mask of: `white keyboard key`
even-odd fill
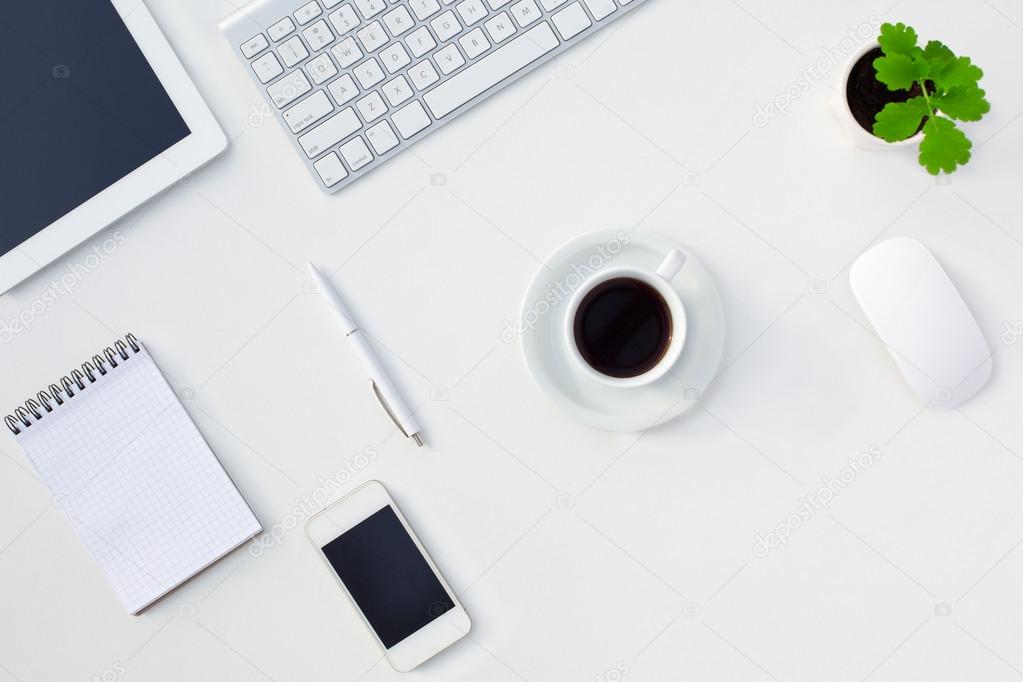
[[[525,28],[542,17],[542,15],[539,8],[533,0],[522,0],[511,7],[511,12],[519,26]]]
[[[504,45],[491,54],[441,84],[424,96],[424,100],[430,108],[435,118],[440,119],[456,110],[464,104],[545,55],[559,46],[559,41],[548,24],[544,22]]]
[[[349,175],[341,162],[337,154],[333,152],[314,163],[314,167],[326,186],[331,187],[335,185]]]
[[[351,30],[355,29],[360,23],[360,19],[350,4],[345,4],[334,13],[330,14],[328,18],[339,36],[344,34]]]
[[[388,121],[383,121],[366,130],[366,136],[372,146],[379,156],[383,154],[397,146],[399,142]]]
[[[322,54],[309,62],[305,65],[310,77],[314,84],[321,85],[328,80],[338,74],[338,70],[331,59],[328,54]]]
[[[349,37],[332,47],[331,51],[341,68],[347,68],[359,61],[364,56],[362,51],[359,48],[354,38]]]
[[[404,139],[409,139],[429,126],[431,121],[428,115],[419,101],[414,101],[392,115],[391,119],[398,131]]]
[[[284,70],[281,65],[275,54],[269,53],[252,62],[252,67],[260,82],[266,84],[284,72]]]
[[[319,20],[308,28],[302,32],[308,44],[315,52],[323,49],[334,42],[335,38],[325,21]]]
[[[405,6],[400,6],[383,16],[384,23],[392,36],[397,37],[412,29],[415,23],[411,15]]]
[[[415,58],[419,58],[436,48],[437,44],[429,30],[425,26],[421,26],[405,38],[405,42],[408,46]]]
[[[313,88],[303,72],[299,70],[291,73],[267,88],[268,93],[277,108],[282,109],[308,92]]]
[[[258,34],[245,43],[240,46],[240,50],[245,57],[250,59],[267,48],[269,44],[266,38],[263,34]]]
[[[398,106],[411,98],[414,94],[411,87],[403,75],[398,77],[387,83],[382,89],[389,103],[393,106]]]
[[[482,30],[478,28],[459,38],[459,42],[469,59],[474,59],[488,50],[491,46],[488,40]]]
[[[285,65],[290,68],[301,62],[309,56],[308,51],[299,36],[295,36],[280,45],[277,49]]]
[[[370,19],[386,9],[386,4],[381,0],[355,0],[355,3],[362,15],[366,20]]]
[[[564,40],[572,38],[591,26],[591,23],[583,8],[579,2],[575,2],[552,17],[553,23]]]
[[[357,67],[354,71],[360,83],[364,89],[368,89],[385,79],[385,75],[383,70],[375,58],[371,58]]]
[[[295,16],[300,25],[306,25],[312,21],[321,14],[321,10],[317,2],[313,0],[295,12]]]
[[[378,92],[373,92],[358,101],[356,105],[363,117],[367,123],[374,121],[387,113],[387,107],[383,100]]]
[[[373,159],[372,154],[367,146],[360,136],[345,144],[340,147],[340,151],[342,156],[354,173],[370,163]]]
[[[565,4],[571,0],[539,0],[543,8],[549,12]]]
[[[512,0],[487,0],[487,3],[491,9],[491,10],[496,11],[508,4]]]
[[[431,25],[439,40],[444,42],[459,34],[462,28],[455,15],[452,11],[448,10],[437,18],[431,21]]]
[[[394,43],[381,51],[379,56],[384,66],[390,74],[396,73],[406,66],[411,63],[411,59],[404,47],[401,43]]]
[[[600,21],[617,11],[617,7],[614,0],[585,0],[586,5],[595,20]]]
[[[285,18],[276,23],[267,30],[270,37],[274,42],[278,42],[295,30],[295,25],[289,17],[285,17]]]
[[[454,44],[450,44],[438,51],[434,56],[440,69],[443,74],[448,75],[465,64],[465,60],[462,56],[458,49]]]
[[[352,100],[359,94],[359,90],[350,74],[345,74],[329,84],[327,88],[339,106],[346,104]]]
[[[362,124],[358,116],[352,108],[348,108],[328,119],[313,130],[297,139],[309,158],[313,158],[346,138],[361,128]]]
[[[324,91],[320,90],[282,113],[283,117],[293,133],[298,133],[312,125],[333,111],[333,107]]]
[[[500,43],[509,38],[515,33],[515,28],[507,12],[503,12],[487,21],[484,26],[495,43]]]
[[[463,22],[466,26],[470,26],[484,19],[487,15],[487,11],[481,0],[466,0],[459,4],[456,8]]]
[[[421,91],[438,81],[440,78],[432,64],[428,59],[411,68],[408,72],[416,88]]]
[[[361,29],[356,34],[364,49],[368,53],[373,52],[383,46],[388,42],[388,36],[379,21],[375,21]]]
[[[322,0],[322,5],[323,3],[324,8],[329,9],[328,10],[339,4],[343,0]]]
[[[414,13],[420,21],[424,21],[435,14],[440,11],[440,4],[435,0],[412,0],[410,4]]]

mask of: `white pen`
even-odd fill
[[[411,438],[420,448],[424,445],[420,428],[412,412],[400,395],[392,382],[352,316],[341,300],[336,290],[327,279],[322,276],[310,261],[308,268],[313,278],[317,283],[322,296],[337,314],[345,333],[369,371],[371,386],[382,406],[395,424],[407,438]]]

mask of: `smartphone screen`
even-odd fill
[[[389,504],[368,517],[323,547],[323,552],[385,647],[389,649],[455,607],[454,602]]]

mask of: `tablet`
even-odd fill
[[[6,4],[0,22],[0,63],[6,65],[0,105],[0,293],[8,289],[221,153],[228,146],[226,137],[141,0],[34,0]]]

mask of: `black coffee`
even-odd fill
[[[580,304],[574,320],[574,338],[579,351],[588,364],[601,373],[614,378],[632,378],[642,375],[654,368],[664,356],[672,340],[672,319],[667,303],[655,288],[640,280],[622,277],[610,280],[599,285],[587,294]]]

